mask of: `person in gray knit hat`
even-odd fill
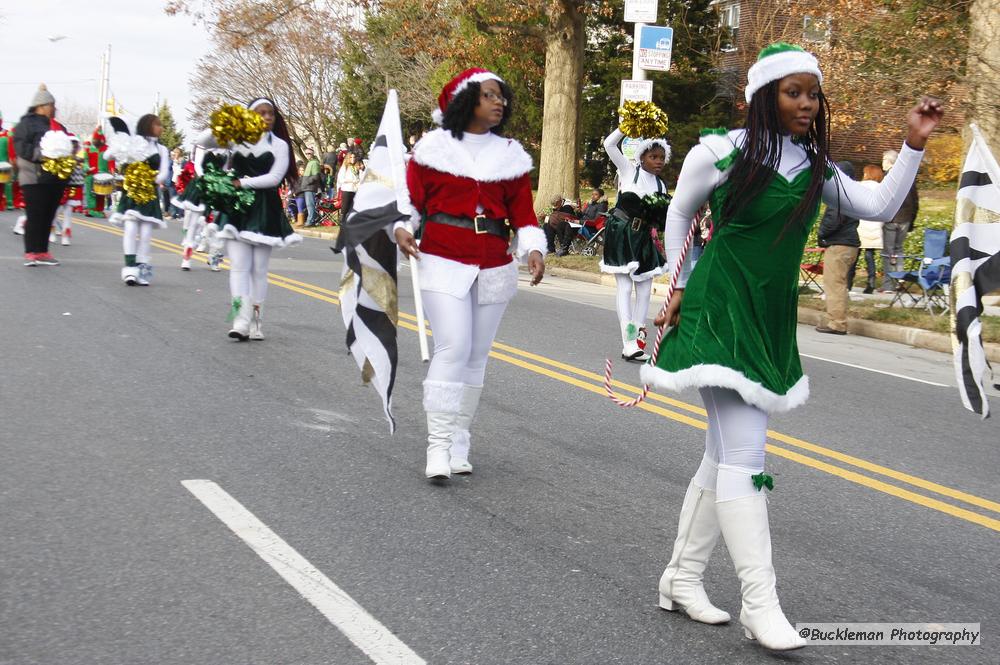
[[[17,156],[19,179],[25,201],[27,220],[24,233],[25,265],[59,265],[48,251],[49,230],[57,210],[67,181],[41,167],[44,159],[41,146],[42,137],[51,129],[60,127],[54,119],[56,109],[54,97],[42,83],[33,96],[27,111],[14,129],[14,145]]]

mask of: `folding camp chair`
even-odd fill
[[[804,249],[803,256],[803,262],[800,263],[800,288],[817,289],[821,295],[824,292],[822,285],[818,282],[818,278],[823,275],[823,255],[825,248],[814,247]]]
[[[929,292],[943,291],[943,285],[937,282],[937,274],[943,271],[944,264],[939,261],[945,257],[948,241],[948,231],[937,229],[924,229],[923,253],[921,256],[903,255],[904,267],[908,265],[909,269],[886,273],[893,285],[895,295],[890,303],[890,307],[898,303],[904,307],[916,307],[929,298]],[[947,272],[950,278],[950,259],[945,263],[948,267]],[[930,311],[934,308],[925,303],[925,307]],[[926,268],[927,275],[922,277]]]

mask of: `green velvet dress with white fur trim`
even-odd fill
[[[777,172],[764,192],[731,219],[721,223],[721,212],[730,185],[728,180],[713,191],[709,201],[718,226],[688,280],[684,294],[679,324],[665,334],[655,366],[644,367],[643,378],[657,386],[675,389],[706,386],[723,386],[737,389],[746,400],[769,412],[786,411],[802,403],[808,396],[808,378],[803,376],[796,339],[799,267],[805,243],[818,214],[818,203],[806,222],[783,229],[809,187],[811,168],[807,168],[789,180]],[[715,164],[723,172],[732,166],[736,150]]]

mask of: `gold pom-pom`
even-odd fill
[[[625,101],[619,112],[621,118],[620,129],[628,138],[655,138],[662,137],[666,134],[668,126],[668,118],[665,112],[653,103],[646,101]]]
[[[138,205],[145,205],[156,198],[156,188],[155,179],[158,173],[147,162],[137,162],[126,165],[124,172],[124,180],[123,187],[127,195]]]
[[[241,143],[256,144],[266,128],[263,118],[256,112],[237,105],[224,105],[210,115],[210,126],[216,142],[221,146],[227,146]]]
[[[57,158],[45,158],[42,162],[42,167],[45,171],[54,175],[61,180],[65,180],[69,178],[76,166],[76,159],[72,156]]]

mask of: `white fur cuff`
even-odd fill
[[[547,252],[547,242],[543,230],[537,226],[526,226],[518,228],[515,238],[514,256],[523,263],[526,263],[531,251],[539,251],[544,258]]]

